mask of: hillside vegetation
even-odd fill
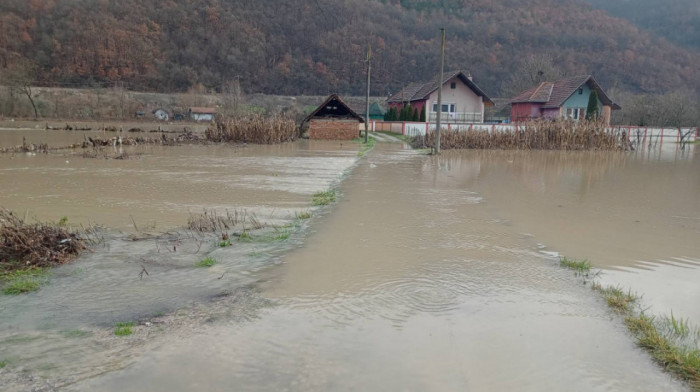
[[[447,69],[467,69],[486,92],[497,97],[527,56],[548,54],[564,74],[593,73],[602,85],[637,92],[659,93],[683,87],[700,90],[700,51],[681,48],[593,7],[583,0],[449,0],[433,1],[401,0],[276,0],[264,1],[218,0],[3,0],[0,4],[0,75],[8,83],[21,77],[43,86],[85,87],[122,85],[131,90],[181,92],[196,88],[222,92],[239,82],[245,92],[289,95],[341,93],[363,95],[366,45],[373,44],[373,95],[384,96],[411,81],[424,80],[436,74],[440,26],[447,28]]]
[[[591,4],[617,17],[628,20],[641,29],[647,30],[667,39],[676,44],[696,50],[700,50],[700,2],[696,0],[586,0]]]

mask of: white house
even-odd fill
[[[198,107],[191,107],[188,112],[191,119],[195,121],[213,121],[214,117],[216,113],[216,108]]]
[[[472,76],[461,71],[455,71],[445,73],[442,83],[438,83],[436,78],[427,83],[410,85],[387,100],[388,105],[399,110],[408,104],[419,112],[426,109],[426,121],[431,122],[436,120],[437,114],[438,86],[442,87],[442,97],[441,120],[446,123],[480,123],[484,121],[484,106],[494,106],[493,102],[474,82]]]

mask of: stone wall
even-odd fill
[[[358,137],[359,133],[359,122],[356,120],[342,120],[320,119],[312,119],[310,122],[309,135],[310,139],[325,140],[350,140]]]

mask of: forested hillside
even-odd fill
[[[700,51],[700,1],[696,0],[586,0],[590,3],[614,16],[630,21],[641,29],[645,29],[665,38],[676,44]]]
[[[364,87],[364,62],[367,43],[373,44],[373,95],[385,95],[412,81],[425,80],[436,73],[440,26],[447,29],[446,69],[467,69],[490,95],[499,95],[526,57],[547,53],[564,74],[592,73],[605,86],[640,92],[662,92],[683,87],[700,90],[700,51],[681,48],[592,7],[583,0],[443,0],[439,1],[395,0],[269,0],[263,1],[217,0],[1,0],[0,5],[0,71],[9,79],[18,72],[42,85],[67,87],[105,85],[123,82],[130,90],[185,91],[197,85],[216,92],[238,80],[245,91],[273,94],[324,94],[332,92],[361,95]]]

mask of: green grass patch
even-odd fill
[[[227,240],[220,241],[218,244],[219,247],[228,247],[232,245],[231,240],[229,239],[225,239]]]
[[[131,329],[134,325],[134,323],[132,322],[120,322],[115,325],[114,335],[119,336],[127,336],[132,334],[133,333]]]
[[[667,370],[673,372],[684,380],[689,382],[693,390],[700,391],[700,351],[697,347],[693,348],[685,347],[680,346],[674,343],[674,339],[673,332],[663,332],[663,328],[659,328],[659,323],[653,316],[649,316],[643,313],[636,315],[629,314],[625,319],[625,323],[636,339],[639,346],[647,349],[655,360]]]
[[[638,302],[639,298],[629,290],[626,292],[619,287],[615,286],[602,287],[599,283],[593,283],[592,289],[599,292],[611,308],[620,313],[626,313],[632,311],[632,305]]]
[[[591,269],[591,263],[587,260],[575,260],[564,257],[560,259],[560,266],[573,270],[577,275],[586,276],[590,273]]]
[[[310,219],[312,215],[311,212],[307,211],[302,211],[304,212],[296,212],[295,214],[295,218],[298,220],[303,220]]]
[[[9,362],[5,360],[0,360],[0,369],[5,368],[8,364]]]
[[[312,196],[312,206],[318,206],[327,205],[333,202],[335,202],[336,198],[336,194],[334,190],[327,190],[329,191],[321,192],[317,193]]]
[[[4,273],[0,278],[4,282],[3,287],[3,293],[7,295],[17,295],[38,290],[41,286],[47,282],[50,274],[49,269],[37,267],[35,268],[22,269]]]
[[[252,237],[248,231],[244,230],[238,237],[238,241],[243,242],[252,242]]]
[[[275,229],[275,235],[273,236],[273,240],[276,241],[283,241],[288,240],[291,234],[291,231],[287,229]]]
[[[359,152],[358,150],[358,157],[362,157],[368,153],[375,145],[376,144],[376,140],[375,139],[370,137],[367,143],[362,143],[362,147],[361,148]]]
[[[643,311],[637,311],[633,305],[639,303],[639,298],[633,293],[614,286],[603,287],[597,282],[592,285],[593,289],[601,294],[611,308],[625,317],[624,322],[636,340],[637,344],[648,351],[654,360],[667,371],[671,372],[690,384],[693,391],[700,391],[700,349],[697,344],[700,340],[700,329],[692,327],[688,320],[671,316],[656,317],[648,315]]]
[[[199,261],[196,265],[198,267],[210,267],[216,264],[217,260],[209,256]]]
[[[64,216],[60,218],[60,219],[57,223],[57,225],[63,227],[67,226],[68,220],[67,216]]]
[[[599,283],[594,281],[590,286],[593,290],[600,294],[610,308],[624,317],[624,321],[639,346],[647,350],[656,362],[666,370],[673,373],[690,384],[692,391],[700,391],[700,328],[691,326],[687,319],[677,318],[672,314],[668,316],[656,317],[648,315],[640,308],[640,297],[630,290],[625,290],[618,286],[610,286],[604,287]],[[571,269],[583,277],[585,283],[592,269],[591,264],[586,260],[577,260],[565,258],[560,258],[560,266]]]

